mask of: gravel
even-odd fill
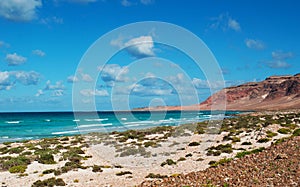
[[[300,186],[300,137],[293,137],[284,142],[276,145],[272,145],[262,152],[245,156],[245,157],[239,159],[235,159],[230,162],[218,166],[213,168],[209,168],[203,171],[194,172],[184,175],[183,174],[175,177],[170,177],[159,180],[152,180],[145,181],[138,186],[142,187],[167,186],[173,187],[178,186],[178,187],[189,186],[193,187],[200,186]]]

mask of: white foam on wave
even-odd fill
[[[81,120],[77,119],[72,120],[75,122],[79,122]]]
[[[80,132],[78,130],[75,130],[71,131],[65,131],[57,132],[53,132],[50,134],[56,135],[67,134],[76,133]]]
[[[18,124],[22,122],[20,121],[5,121],[5,123],[10,124]]]
[[[127,122],[123,123],[126,125],[135,124],[142,124],[140,123],[149,124],[153,124],[156,122],[154,121],[135,121],[133,122]]]
[[[121,118],[122,121],[127,121],[127,118]]]
[[[82,128],[95,127],[100,127],[111,126],[114,124],[110,123],[106,123],[108,124],[93,124],[83,125],[79,125],[78,128]]]
[[[45,119],[44,121],[48,122],[52,121],[50,119]]]
[[[109,119],[107,118],[102,118],[104,119],[99,118],[97,119],[85,119],[85,121],[90,121],[88,122],[95,121],[104,121]]]

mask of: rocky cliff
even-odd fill
[[[224,89],[214,94],[205,101],[198,105],[201,109],[210,109],[212,105],[218,107],[219,104],[226,101],[226,109],[235,110],[265,110],[288,109],[300,109],[300,74],[297,74],[293,76],[272,76],[267,78],[263,81],[259,82],[252,82],[244,84],[238,86],[230,87]]]

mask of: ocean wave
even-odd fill
[[[5,121],[5,123],[10,124],[18,124],[22,122],[23,121]]]
[[[86,121],[90,121],[88,122],[95,121],[104,121],[109,119],[107,118],[102,118],[104,119],[98,118],[96,119],[83,119]]]
[[[79,122],[81,120],[79,119],[74,119],[73,122]]]
[[[55,132],[50,133],[53,135],[69,134],[77,133],[80,131],[76,130],[71,130],[73,131],[67,131]]]
[[[156,122],[154,121],[136,121],[132,122],[128,122],[122,123],[126,125],[135,124],[142,124],[140,123],[149,124],[153,124]]]
[[[121,118],[122,121],[127,121],[127,118]]]
[[[81,128],[96,127],[100,127],[111,126],[114,124],[110,123],[106,123],[108,124],[95,124],[81,125],[80,125],[76,127]]]

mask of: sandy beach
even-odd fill
[[[285,138],[300,135],[300,111],[286,111],[284,112],[257,112],[244,114],[223,120],[221,125],[217,123],[210,127],[208,122],[201,122],[174,127],[160,127],[137,131],[115,132],[108,134],[93,133],[86,135],[46,139],[14,143],[5,143],[0,145],[0,182],[3,187],[23,186],[49,186],[53,185],[62,186],[132,186],[139,185],[144,181],[161,180],[166,177],[181,175],[204,170],[210,167],[217,167],[223,163],[219,160],[228,161],[238,159],[237,155],[248,154],[262,151],[273,144],[278,143]]]

